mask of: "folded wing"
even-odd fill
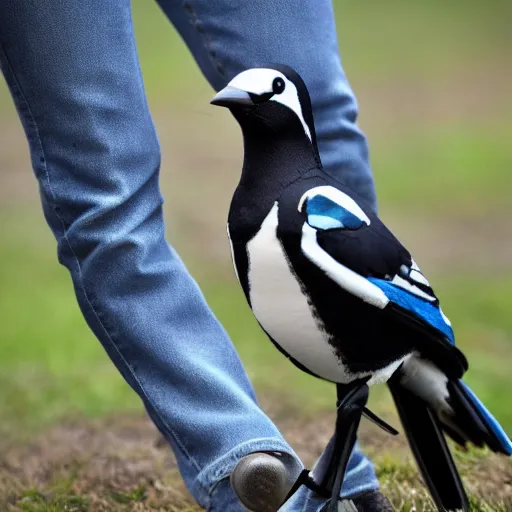
[[[302,246],[305,255],[348,292],[381,309],[418,334],[411,343],[420,343],[416,348],[453,376],[461,376],[467,368],[467,363],[463,355],[454,346],[454,334],[448,318],[443,314],[436,295],[407,250],[372,212],[366,211],[348,194],[332,186],[322,186],[311,189],[301,198],[299,209],[304,215]]]

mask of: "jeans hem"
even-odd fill
[[[288,444],[284,441],[278,438],[259,438],[240,444],[221,457],[217,459],[207,466],[197,475],[196,480],[197,485],[202,489],[206,488],[209,489],[210,494],[218,482],[230,475],[232,471],[240,459],[254,452],[278,452],[284,455],[283,461],[287,467],[290,474],[299,474],[304,467],[299,458]]]

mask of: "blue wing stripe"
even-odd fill
[[[311,214],[308,217],[307,221],[310,226],[320,230],[336,229],[336,228],[340,229],[344,228],[343,223],[339,220],[331,216]]]
[[[486,421],[485,422],[486,426],[494,433],[504,449],[509,455],[512,455],[512,442],[502,427],[490,412],[479,399],[466,383],[461,380],[460,383],[463,387],[476,410],[478,410]]]
[[[346,228],[351,229],[357,229],[362,226],[364,222],[358,217],[339,204],[320,194],[309,199],[306,205],[306,209],[308,216],[308,224],[315,228],[320,229]]]
[[[388,281],[375,278],[368,278],[368,280],[381,289],[392,302],[413,313],[446,336],[451,343],[455,344],[454,334],[450,325],[446,323],[439,309],[439,307],[407,291]]]

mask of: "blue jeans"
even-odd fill
[[[0,62],[29,141],[33,168],[39,184],[44,214],[57,240],[59,261],[69,269],[79,304],[87,322],[127,382],[138,393],[154,423],[172,446],[185,482],[196,500],[205,508],[225,512],[241,510],[226,478],[238,460],[253,451],[283,451],[290,469],[298,472],[302,465],[276,427],[257,405],[256,397],[234,347],[175,251],[166,243],[159,181],[160,149],[144,93],[134,39],[129,0],[0,0]],[[375,205],[375,197],[365,138],[356,126],[357,106],[341,67],[330,0],[214,0],[161,0],[160,5],[182,36],[210,84],[218,91],[238,72],[258,62],[273,61],[289,64],[302,74],[311,91],[321,155],[328,173],[336,173]],[[357,450],[353,454],[343,492],[345,496],[378,486],[371,463]],[[286,506],[287,510],[315,510],[320,506],[302,491]]]

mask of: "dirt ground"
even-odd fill
[[[98,420],[69,421],[56,426],[42,433],[29,444],[3,447],[0,457],[0,510],[18,511],[67,510],[78,512],[91,511],[129,510],[140,511],[158,510],[175,511],[197,510],[180,477],[172,454],[154,427],[145,417],[136,415],[117,416]],[[424,499],[425,490],[410,460],[410,454],[402,435],[393,438],[364,421],[360,438],[365,450],[378,458],[384,446],[386,452],[393,453],[393,463],[380,460],[380,476],[385,491],[392,499],[397,507],[412,496]],[[512,508],[512,466],[509,461],[494,456],[484,458],[458,459],[459,467],[473,496],[483,496],[494,503],[503,502]],[[311,420],[297,420],[297,414],[285,414],[271,415],[306,465],[310,466],[318,456],[331,435],[334,417],[330,414]]]

